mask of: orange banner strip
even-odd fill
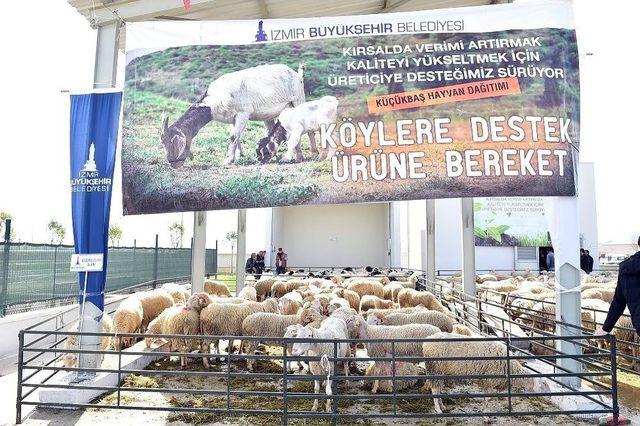
[[[521,93],[518,79],[515,76],[510,78],[501,78],[454,85],[430,89],[392,94],[373,97],[367,99],[369,113],[374,114],[378,114],[386,112],[453,102],[472,100]]]

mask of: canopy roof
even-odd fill
[[[216,20],[274,18],[288,18],[366,14],[484,5],[509,2],[505,0],[191,0],[190,9],[185,9],[182,0],[68,0],[69,4],[85,17],[92,25],[97,26],[120,19],[125,21],[172,20]]]

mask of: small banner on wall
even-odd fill
[[[543,197],[496,197],[492,198],[474,198],[474,230],[476,246],[510,246],[533,247],[545,247],[551,245],[549,237]]]
[[[71,119],[70,132],[72,215],[76,257],[70,268],[80,271],[79,278],[81,297],[86,285],[86,301],[98,308],[95,313],[103,311],[106,273],[109,219],[113,178],[122,93],[98,93],[71,95]]]
[[[579,143],[579,98],[578,59],[571,1],[544,1],[404,13],[303,19],[197,22],[149,22],[128,24],[122,167],[124,213],[129,214],[311,204],[328,204],[453,197],[522,196],[575,196],[574,152]]]

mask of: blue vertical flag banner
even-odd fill
[[[107,270],[108,232],[113,178],[119,121],[122,97],[122,92],[71,95],[70,141],[72,210],[73,228],[76,254],[103,254],[103,269],[95,272],[83,272],[79,274],[80,299],[82,302],[83,288],[86,292],[85,300],[93,305],[101,312],[104,307],[104,290]]]

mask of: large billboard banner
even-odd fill
[[[571,1],[557,0],[393,14],[262,21],[150,22],[128,24],[122,161],[124,214],[280,206],[302,204],[329,204],[458,197],[523,196],[573,196],[576,191],[574,170],[579,139],[579,99],[578,58]]]

